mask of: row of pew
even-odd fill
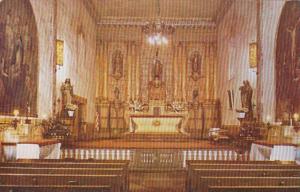
[[[283,164],[276,161],[231,161],[189,160],[187,163],[187,172],[186,191],[189,192],[300,192],[300,165],[295,164],[294,162],[290,162]]]
[[[85,160],[63,159],[61,160],[21,160],[4,162],[0,163],[0,191],[3,192],[124,192],[129,192],[129,186],[128,169],[129,161],[125,160]]]

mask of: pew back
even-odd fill
[[[208,192],[208,186],[300,186],[300,177],[264,177],[263,179],[260,177],[201,177],[198,183],[197,183],[195,191],[200,192]]]
[[[3,192],[111,192],[111,187],[108,185],[88,186],[82,186],[62,185],[43,185],[39,186],[33,185],[0,185],[0,191]]]
[[[0,173],[0,183],[7,185],[38,185],[36,186],[43,185],[47,185],[49,186],[58,185],[62,186],[67,185],[90,186],[106,185],[110,186],[113,192],[122,191],[122,179],[121,175],[73,175],[51,174],[53,175],[47,174],[10,174],[12,173],[6,174]]]

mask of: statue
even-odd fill
[[[156,79],[161,80],[162,72],[162,65],[159,59],[155,59],[154,63],[153,72],[153,79],[156,80]]]
[[[152,100],[164,100],[166,96],[165,85],[164,83],[159,80],[159,77],[155,77],[155,79],[149,83],[149,99]]]
[[[196,81],[197,80],[200,78],[201,72],[201,57],[199,53],[200,52],[195,51],[191,56],[190,60],[191,68],[191,75],[192,79]]]
[[[157,57],[158,57],[158,49],[156,52],[156,57],[154,61],[154,64],[152,72],[153,76],[152,75],[152,80],[149,84],[149,99],[152,100],[164,100],[166,97],[166,92],[165,85],[162,81],[162,77],[163,69],[162,65],[160,61]]]
[[[65,109],[75,110],[76,109],[76,105],[72,104],[73,90],[73,86],[72,86],[69,78],[67,78],[63,84],[61,88],[62,96],[62,101],[64,110]]]
[[[242,85],[239,89],[241,92],[241,102],[243,110],[245,113],[245,118],[247,119],[251,119],[253,118],[253,114],[252,101],[253,90],[248,80],[244,81],[243,82],[243,87]]]
[[[112,63],[112,74],[115,79],[118,80],[123,76],[123,56],[120,50],[116,50],[113,54]]]
[[[114,92],[115,101],[120,101],[120,92],[118,88],[116,86]]]

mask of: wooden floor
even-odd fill
[[[157,172],[151,171],[135,171],[130,173],[130,192],[184,192],[185,190],[186,172],[182,171],[155,171]]]
[[[220,144],[218,143],[216,144],[206,140],[192,140],[192,139],[184,141],[179,142],[169,141],[131,141],[124,139],[101,139],[103,140],[87,141],[71,142],[65,143],[64,147],[71,148],[98,148],[121,149],[233,149],[232,145],[226,144]]]

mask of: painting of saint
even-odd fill
[[[0,31],[0,114],[11,115],[14,109],[19,110],[21,116],[26,114],[30,116],[36,116],[37,80],[38,57],[37,42],[37,28],[30,2],[27,0],[22,1],[20,0],[5,0],[1,2],[0,13],[0,25],[2,29]],[[28,108],[30,108],[30,114],[28,114]]]

